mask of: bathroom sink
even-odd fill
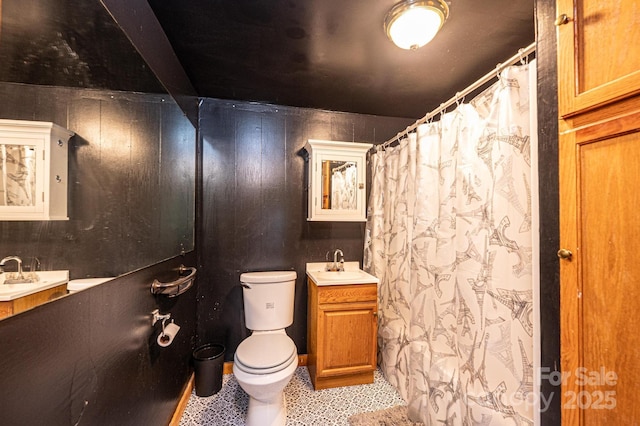
[[[316,277],[321,280],[337,281],[341,281],[348,280],[348,281],[368,279],[368,274],[363,271],[320,271],[316,273]]]
[[[61,270],[57,271],[39,271],[35,272],[38,279],[36,282],[29,283],[5,284],[5,274],[0,274],[0,301],[9,301],[23,297],[61,285],[69,281],[69,271],[65,270]]]
[[[20,273],[16,272],[4,272],[4,284],[29,284],[39,282],[39,277],[36,272],[24,272]]]
[[[307,263],[307,274],[318,286],[329,285],[342,285],[379,283],[379,279],[376,277],[360,269],[359,269],[359,262],[345,262],[344,267],[345,271],[326,271],[326,263]]]

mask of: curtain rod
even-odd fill
[[[373,149],[383,149],[387,147],[404,136],[415,130],[421,124],[425,123],[433,117],[441,113],[453,104],[458,102],[467,95],[478,89],[498,76],[501,71],[519,61],[524,61],[526,57],[535,52],[536,46],[535,42],[525,48],[521,48],[517,53],[502,63],[498,63],[495,69],[491,71],[463,90],[445,102],[441,104],[436,108],[417,121],[382,144],[374,146]]]

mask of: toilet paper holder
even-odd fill
[[[155,325],[158,321],[162,321],[162,327],[161,336],[165,336],[165,332],[166,322],[171,318],[171,314],[170,313],[164,314],[160,314],[158,309],[157,309],[152,312],[153,317],[152,322],[152,326],[156,326]],[[171,321],[174,322],[173,318]]]
[[[170,345],[174,338],[176,333],[179,331],[180,327],[175,324],[173,319],[171,319],[171,315],[170,313],[164,314],[160,314],[158,309],[155,309],[152,313],[152,326],[154,326],[158,321],[162,321],[162,330],[158,338],[158,344],[162,346],[166,346]],[[170,333],[166,333],[167,322],[170,318],[171,320],[170,327],[174,327],[173,328]]]
[[[152,326],[156,326],[155,325],[158,321],[162,321],[163,329],[164,331],[164,327],[167,320],[171,318],[171,314],[169,313],[165,314],[161,314],[159,313],[159,309],[155,309],[152,313]]]

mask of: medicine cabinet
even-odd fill
[[[44,122],[0,119],[0,220],[67,220],[68,141],[75,133],[50,122]]]
[[[309,139],[305,147],[309,155],[308,206],[308,221],[332,221],[361,222],[366,221],[366,154],[373,144]]]

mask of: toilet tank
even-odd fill
[[[243,289],[244,311],[246,327],[253,331],[277,330],[286,328],[293,323],[294,304],[295,282],[297,275],[295,271],[270,271],[268,272],[251,272],[241,274],[240,279]]]

